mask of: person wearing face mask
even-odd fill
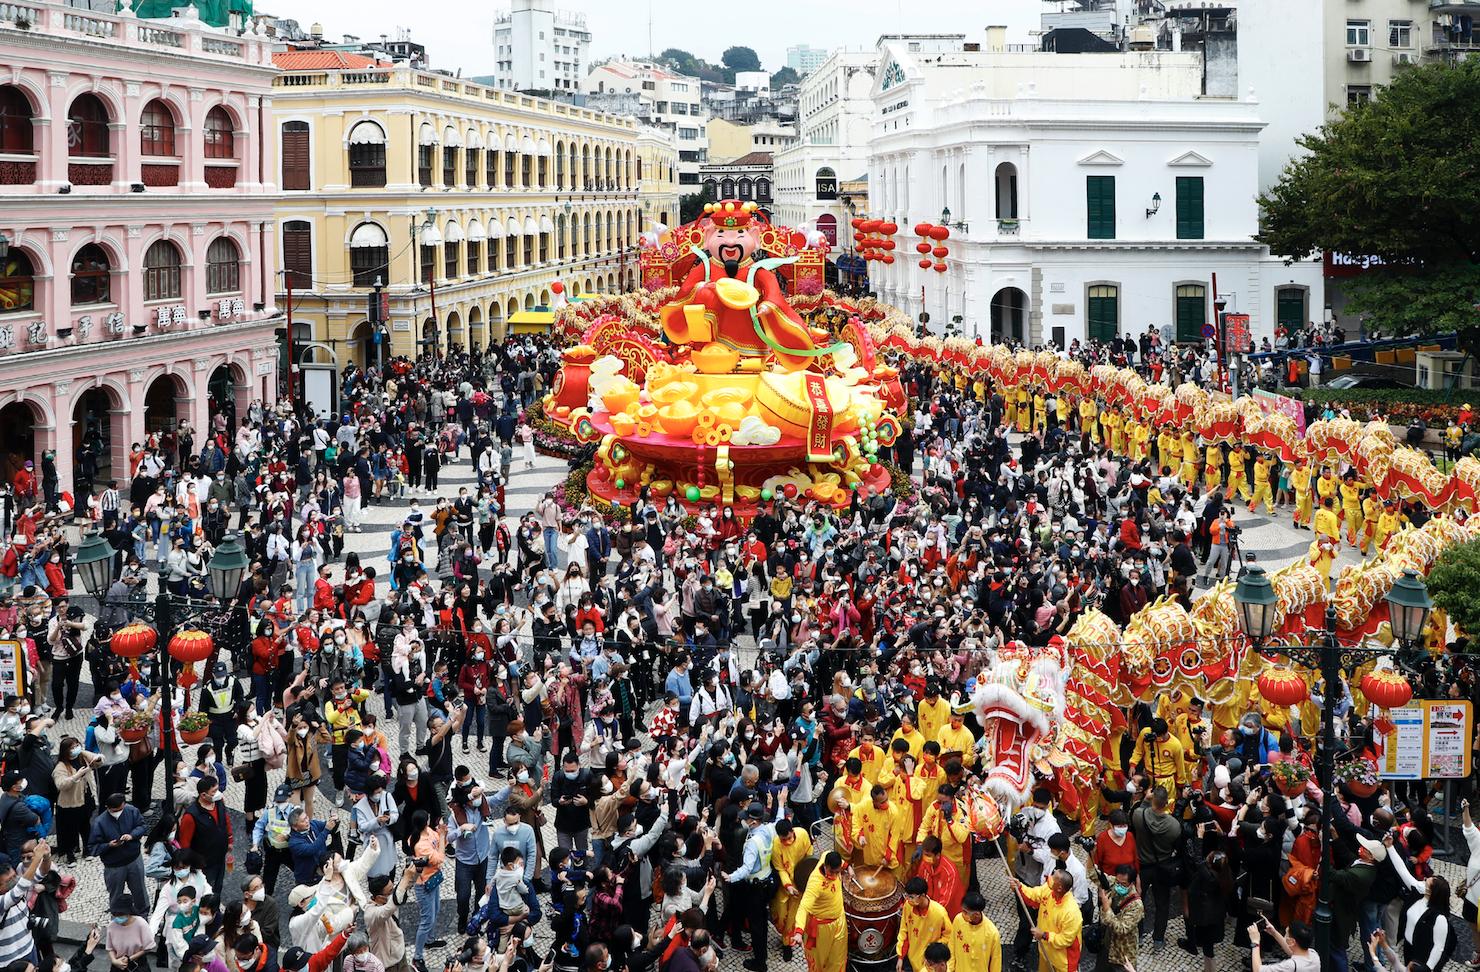
[[[154,948],[153,936],[148,923],[136,912],[137,905],[132,896],[126,892],[111,904],[112,915],[106,931],[105,945],[114,969],[124,972],[141,972],[148,969],[147,956]]]
[[[6,772],[0,783],[4,791],[4,796],[0,798],[0,836],[3,840],[6,853],[14,860],[18,857],[22,846],[30,836],[28,831],[40,823],[40,816],[26,803],[25,794],[29,788],[27,778],[20,772],[12,770]]]
[[[149,900],[142,851],[142,841],[147,831],[142,816],[137,809],[127,803],[123,792],[114,792],[105,799],[106,810],[94,819],[88,839],[89,852],[100,858],[103,865],[103,876],[111,907],[117,910],[124,898],[128,898],[131,904],[123,913],[132,913],[132,902],[144,903]]]
[[[1095,847],[1091,859],[1098,874],[1105,880],[1114,875],[1120,866],[1125,865],[1135,867],[1138,863],[1136,839],[1130,832],[1128,815],[1122,808],[1115,808],[1108,816],[1109,828],[1099,833],[1095,839]]]
[[[170,855],[171,870],[170,877],[160,886],[155,906],[149,920],[151,932],[158,932],[168,926],[180,912],[180,891],[189,886],[195,893],[194,901],[211,892],[210,885],[205,875],[198,867],[199,860],[189,849],[179,848]]]
[[[206,862],[204,871],[212,893],[218,893],[225,878],[227,858],[234,842],[230,817],[216,778],[212,776],[201,776],[196,780],[197,800],[186,809],[180,819],[177,841],[181,848],[191,850]]]
[[[61,740],[58,758],[53,773],[53,781],[58,793],[56,804],[57,850],[67,853],[67,864],[75,864],[78,846],[84,844],[88,830],[88,823],[96,803],[92,784],[95,768],[101,764],[102,756],[84,751],[81,741],[70,735]]]

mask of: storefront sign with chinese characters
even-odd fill
[[[229,320],[245,315],[245,301],[240,298],[223,298],[217,301],[217,317],[221,320]]]
[[[160,328],[168,328],[174,325],[184,325],[187,321],[187,312],[183,305],[171,307],[160,307],[156,309],[156,326]]]

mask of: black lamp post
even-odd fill
[[[1322,738],[1316,761],[1317,785],[1325,796],[1321,809],[1322,857],[1320,867],[1320,892],[1314,915],[1315,948],[1318,955],[1330,954],[1332,914],[1330,892],[1333,867],[1330,840],[1330,817],[1336,802],[1332,789],[1335,747],[1335,706],[1341,674],[1353,671],[1365,661],[1393,653],[1389,648],[1342,647],[1335,638],[1337,615],[1333,605],[1326,610],[1324,634],[1318,644],[1283,644],[1269,647],[1268,653],[1282,655],[1305,668],[1320,670],[1323,685]],[[1256,651],[1264,653],[1263,643],[1273,635],[1278,615],[1278,598],[1262,567],[1254,565],[1237,584],[1233,594],[1241,626]],[[1396,581],[1386,598],[1395,639],[1406,648],[1421,639],[1432,604],[1422,580],[1410,568]]]
[[[161,732],[161,750],[172,753],[174,733],[173,694],[175,683],[169,660],[168,645],[179,614],[181,623],[219,610],[218,606],[195,601],[163,591],[151,601],[147,598],[133,598],[105,601],[112,574],[111,564],[114,553],[112,546],[94,529],[83,540],[73,560],[84,586],[101,607],[106,603],[123,605],[131,612],[152,620],[158,632],[159,662],[156,666],[156,688],[163,693]],[[229,605],[235,598],[248,565],[248,559],[236,533],[231,533],[217,547],[207,565],[212,590],[221,606]],[[173,764],[167,766],[166,798],[170,797],[173,785]]]

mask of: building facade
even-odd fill
[[[54,449],[61,489],[75,489],[73,459],[85,442],[96,451],[95,484],[127,479],[130,444],[186,421],[198,429],[209,429],[212,409],[242,415],[251,401],[277,399],[279,350],[273,331],[283,324],[274,299],[276,150],[269,123],[274,70],[268,37],[227,34],[188,16],[163,22],[108,15],[44,1],[0,7],[0,268],[0,475],[9,480],[20,465]]]
[[[803,77],[819,68],[829,58],[829,51],[822,49],[814,49],[804,44],[787,48],[787,65]]]
[[[550,304],[552,284],[560,280],[570,294],[621,291],[638,281],[636,247],[645,201],[651,218],[677,210],[674,151],[664,137],[623,118],[406,68],[367,64],[330,67],[321,62],[328,52],[296,51],[274,55],[281,68],[273,117],[282,148],[283,199],[278,212],[295,339],[311,368],[333,370],[457,346],[483,346],[503,336],[510,315]],[[371,324],[366,300],[378,281],[389,302],[389,323]]]
[[[498,14],[494,24],[495,68],[493,87],[506,91],[574,92],[578,90],[588,64],[587,53],[591,39],[584,14],[557,10],[550,0],[512,0],[511,9]]]
[[[869,170],[870,216],[897,222],[902,229],[893,265],[874,264],[872,285],[880,298],[916,315],[928,311],[933,332],[954,324],[961,333],[994,341],[1013,339],[1031,346],[1144,334],[1151,327],[1169,341],[1196,342],[1212,319],[1215,296],[1227,299],[1229,312],[1247,313],[1255,340],[1272,335],[1276,324],[1306,319],[1320,292],[1320,265],[1309,261],[1287,267],[1256,242],[1259,120],[1258,102],[1199,99],[1200,71],[1179,69],[1177,54],[976,54],[923,63],[892,44],[879,61]],[[910,228],[921,222],[950,224],[945,273],[919,267]]]
[[[699,186],[699,166],[707,161],[707,113],[703,105],[700,79],[676,74],[649,62],[610,60],[592,69],[580,84],[589,107],[612,114],[630,116],[644,123],[673,133],[677,144],[679,182],[681,186]]]
[[[709,145],[708,156],[709,163],[723,163],[754,152],[766,152],[774,154],[795,143],[797,136],[794,128],[788,125],[767,121],[747,125],[718,119],[711,119],[708,124]]]
[[[710,163],[701,168],[702,185],[714,200],[754,201],[768,216],[772,215],[774,174],[772,154],[765,152],[753,152],[724,163]]]
[[[869,145],[875,109],[871,96],[879,53],[838,50],[804,78],[798,90],[796,142],[775,152],[777,220],[792,227],[810,221],[831,243],[829,278],[836,272],[837,261],[851,262],[851,219],[863,212],[851,194],[840,191],[840,183],[865,179],[868,167]]]

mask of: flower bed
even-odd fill
[[[537,453],[558,458],[569,459],[577,454],[581,447],[571,432],[564,426],[548,418],[541,403],[536,402],[525,410],[519,418],[520,423],[528,423],[534,431],[534,446]]]
[[[1380,412],[1391,425],[1406,426],[1416,417],[1424,421],[1428,429],[1445,429],[1452,418],[1456,420],[1469,395],[1461,389],[1452,394],[1443,390],[1417,389],[1336,389],[1318,388],[1301,391],[1299,397],[1303,402],[1312,403],[1323,409],[1328,406],[1338,411],[1348,409],[1355,420],[1369,420]]]

